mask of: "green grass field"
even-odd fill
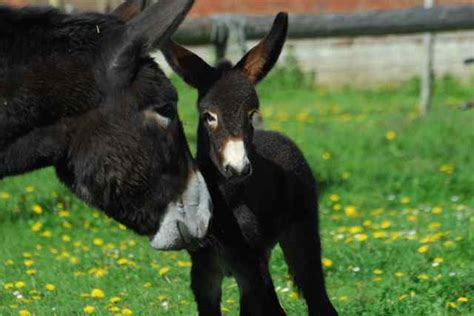
[[[267,128],[283,131],[301,146],[320,182],[321,226],[328,291],[334,303],[342,315],[474,315],[474,309],[474,121],[474,111],[459,111],[457,104],[474,97],[474,83],[462,85],[447,77],[437,82],[435,104],[429,116],[422,120],[417,118],[417,85],[415,80],[400,86],[366,91],[347,89],[330,90],[310,87],[297,75],[279,71],[260,86],[261,108]],[[140,238],[79,201],[58,183],[51,169],[0,181],[0,315],[76,315],[88,313],[99,315],[196,315],[196,309],[189,286],[189,258],[185,252],[160,253],[151,249],[146,238]],[[289,315],[305,315],[305,305],[291,285],[280,249],[275,249],[272,261],[272,274],[281,302]],[[191,145],[195,147],[195,94],[176,80],[180,93],[180,110]],[[238,315],[238,294],[235,282],[228,278],[223,287],[222,310],[229,315]]]

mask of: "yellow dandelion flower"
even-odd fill
[[[35,269],[29,269],[25,271],[26,274],[32,276],[36,274],[37,272],[37,270]]]
[[[6,290],[14,288],[14,284],[10,282],[6,283],[5,283],[3,287],[5,288],[3,289],[8,289]]]
[[[356,217],[358,214],[356,207],[352,205],[349,205],[345,207],[345,215],[348,217]]]
[[[466,297],[460,297],[456,300],[459,302],[464,303],[466,303],[470,300]]]
[[[427,246],[422,246],[420,247],[416,250],[420,253],[425,253],[429,251],[429,247]]]
[[[397,136],[396,132],[392,130],[386,132],[385,137],[388,141],[393,141]]]
[[[322,159],[325,160],[330,160],[331,158],[331,154],[329,152],[325,151],[322,153]]]
[[[402,272],[395,272],[394,275],[399,278],[404,276],[404,273]]]
[[[94,313],[95,309],[95,307],[93,306],[87,305],[89,306],[85,306],[83,310],[85,312],[83,313],[90,314]]]
[[[24,264],[26,267],[30,267],[30,266],[34,265],[34,261],[30,259],[26,260],[24,260]]]
[[[455,244],[454,241],[450,240],[448,240],[444,242],[443,245],[444,247],[449,248],[454,247]]]
[[[90,297],[95,298],[104,298],[105,296],[105,292],[100,289],[96,288],[92,290],[90,294]]]
[[[133,311],[127,308],[125,308],[121,310],[122,315],[128,315],[126,316],[133,315]]]
[[[409,204],[411,200],[410,199],[409,197],[402,197],[400,201],[402,205],[403,203],[404,205]]]
[[[429,276],[425,273],[421,273],[423,274],[418,275],[418,279],[423,280],[429,280]]]
[[[117,261],[118,264],[121,265],[126,265],[130,262],[129,261],[127,258],[119,258]]]
[[[399,295],[399,300],[402,301],[406,299],[407,297],[408,299],[408,295],[404,294],[400,296]]]
[[[35,214],[39,215],[43,213],[43,209],[41,205],[37,204],[34,204],[31,209],[32,209],[32,210]]]
[[[334,211],[338,211],[341,210],[342,207],[341,204],[334,204],[333,209]]]
[[[440,227],[441,227],[441,223],[437,222],[433,222],[431,223],[430,223],[428,227],[431,229],[436,229]]]
[[[192,263],[188,261],[178,261],[177,264],[178,267],[187,268],[187,267],[191,267],[192,265]]]
[[[112,305],[113,306],[109,306],[108,309],[110,312],[116,313],[120,312],[120,308],[116,306]],[[121,314],[116,314],[119,315]]]
[[[46,230],[42,232],[41,235],[42,237],[49,238],[52,236],[52,232],[50,230]]]
[[[373,273],[377,275],[379,275],[383,274],[383,270],[379,269],[375,269],[374,271],[373,269]]]
[[[384,231],[374,231],[372,234],[374,238],[379,239],[379,238],[383,238],[387,236],[387,233]]]
[[[166,301],[169,299],[164,295],[159,295],[158,298],[160,302]]]
[[[73,226],[68,222],[66,221],[62,223],[62,227],[66,229],[69,229]]]
[[[121,298],[117,296],[112,297],[110,298],[110,302],[113,304],[117,303],[121,301]]]
[[[31,316],[31,313],[27,310],[20,310],[19,312],[19,316]]]
[[[370,220],[364,220],[363,225],[364,227],[368,227],[372,226],[372,221]]]
[[[301,123],[303,123],[308,122],[309,118],[309,113],[307,112],[299,112],[297,116],[297,120]]]
[[[38,222],[34,223],[31,227],[31,229],[33,232],[37,232],[40,231],[42,227],[42,223]]]
[[[26,285],[26,283],[22,281],[19,281],[15,282],[15,287],[18,289],[24,288]]]
[[[336,194],[331,194],[330,197],[329,196],[331,202],[335,202],[334,203],[339,201],[340,200],[340,196]]]
[[[373,277],[373,282],[379,282],[383,281],[383,278],[379,277],[375,277],[374,279]]]
[[[434,215],[438,215],[442,213],[442,208],[440,207],[434,207],[432,208],[432,212]]]
[[[66,218],[70,216],[70,215],[69,211],[65,210],[62,210],[58,212],[58,216],[62,218]]]
[[[456,309],[457,307],[457,305],[453,302],[448,302],[447,305],[450,309],[451,308]]]
[[[433,261],[434,263],[438,263],[439,264],[443,262],[445,260],[441,257],[435,257]]]
[[[453,164],[444,164],[440,166],[439,171],[446,174],[452,174],[454,172],[455,168]]]
[[[384,229],[389,228],[391,226],[391,222],[387,220],[384,220],[381,224],[381,228]]]
[[[15,262],[13,260],[9,259],[8,259],[3,263],[7,266],[11,266],[15,264]]]
[[[146,288],[151,288],[152,285],[151,282],[148,282],[144,284],[143,287]]]
[[[97,246],[99,246],[99,247],[104,245],[104,241],[100,238],[96,238],[94,239],[93,240],[93,244]]]
[[[11,194],[7,192],[0,192],[0,199],[5,200],[7,200],[11,198]]]
[[[360,226],[353,226],[349,228],[349,232],[352,234],[356,234],[362,232],[363,230],[364,229]]]
[[[32,186],[30,185],[25,187],[25,191],[28,193],[31,193],[35,191],[35,188]]]
[[[62,238],[63,241],[66,242],[70,242],[71,241],[71,237],[68,235],[63,235]]]
[[[47,283],[49,284],[46,284],[45,289],[48,291],[54,291],[56,287],[54,286],[56,285],[51,284]]]
[[[235,300],[231,299],[227,299],[226,302],[226,304],[231,305],[235,304],[236,303]]]
[[[322,263],[324,267],[331,267],[333,265],[333,261],[331,259],[327,258],[322,258]]]
[[[358,241],[362,241],[361,242],[366,240],[368,239],[368,235],[366,234],[359,234],[355,235],[355,237]]]
[[[159,275],[162,276],[166,275],[170,270],[171,269],[167,266],[164,267],[159,270]]]

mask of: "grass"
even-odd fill
[[[474,111],[459,111],[456,105],[468,99],[474,99],[473,84],[463,85],[448,77],[438,81],[433,109],[426,119],[417,119],[417,81],[398,86],[366,91],[349,89],[330,90],[309,87],[301,76],[279,70],[260,86],[261,106],[267,128],[283,131],[301,146],[320,183],[321,224],[328,291],[334,303],[342,315],[474,315],[474,242],[472,232],[474,228]],[[57,182],[51,169],[0,181],[0,315],[29,315],[74,315],[89,312],[99,315],[117,314],[154,315],[196,315],[196,309],[189,286],[189,258],[185,252],[160,253],[151,250],[146,239],[135,235],[79,201]],[[282,304],[290,315],[305,315],[305,307],[290,283],[280,249],[275,249],[272,261],[273,278]],[[176,80],[181,96],[180,110],[191,145],[195,146],[195,94]],[[223,310],[229,315],[238,315],[238,295],[235,283],[228,278],[224,285]]]

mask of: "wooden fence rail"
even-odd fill
[[[310,38],[367,36],[380,36],[394,34],[409,34],[429,32],[438,32],[474,29],[474,3],[465,5],[441,6],[431,8],[417,7],[407,9],[369,12],[349,14],[299,15],[290,15],[290,21],[289,38],[295,39]],[[175,35],[175,39],[183,44],[190,45],[212,44],[212,38],[216,23],[227,16],[215,16],[202,18],[190,18],[185,21]],[[260,39],[269,31],[274,16],[237,16],[232,17],[244,20],[246,39]]]

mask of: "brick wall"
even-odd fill
[[[328,12],[352,12],[374,10],[404,8],[415,6],[422,5],[423,0],[196,0],[191,15],[196,16],[200,16],[221,13],[238,13],[259,15],[270,14],[274,14],[279,11],[288,11],[293,13],[314,14]],[[115,7],[122,0],[103,0],[99,1],[91,0],[64,0],[64,2],[82,10],[99,10],[105,7],[107,2],[111,3],[111,7]],[[46,0],[0,0],[0,4],[6,4],[20,6],[31,4],[44,5],[49,2]],[[438,5],[452,4],[473,3],[474,0],[437,0]]]
[[[405,8],[422,5],[424,0],[197,0],[191,14],[194,16],[200,16],[218,13],[240,13],[260,15],[267,14],[273,14],[279,11],[287,11],[295,13],[312,14],[327,12],[352,12],[374,10]],[[473,3],[474,0],[438,0],[437,4],[441,5],[452,4]]]

